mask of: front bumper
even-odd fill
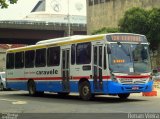
[[[117,82],[109,81],[105,84],[104,85],[108,87],[104,89],[104,93],[109,94],[113,94],[128,93],[135,93],[146,92],[150,92],[152,91],[153,81],[149,81],[148,83],[144,84],[121,84]]]

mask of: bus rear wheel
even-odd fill
[[[91,99],[92,97],[90,86],[89,82],[85,81],[81,83],[80,84],[79,89],[79,93],[81,98],[86,101]]]
[[[32,80],[28,82],[28,87],[29,95],[32,96],[43,96],[44,94],[44,92],[42,91],[36,91],[36,85],[34,81]]]
[[[122,99],[127,99],[130,95],[130,93],[126,93],[124,94],[118,94],[119,98]]]
[[[35,96],[36,94],[36,87],[35,82],[31,80],[31,81],[28,82],[28,87],[29,95],[31,96]]]

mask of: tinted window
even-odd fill
[[[34,67],[35,55],[35,51],[33,50],[29,51],[26,51],[25,54],[25,66],[26,68],[30,68]]]
[[[104,46],[104,68],[105,70],[107,66],[106,59],[106,48]]]
[[[93,5],[94,1],[95,0],[88,0],[89,4],[89,6]]]
[[[24,66],[24,52],[19,52],[15,53],[15,68],[23,68]]]
[[[52,48],[48,48],[47,53],[47,58],[48,60],[47,65],[50,66],[58,66],[60,63],[60,47],[50,47]]]
[[[46,49],[37,49],[36,52],[36,59],[35,63],[36,67],[41,67],[46,66]]]
[[[77,43],[76,52],[76,63],[79,64],[89,64],[91,61],[91,43],[79,43],[78,45]]]
[[[75,64],[75,45],[74,43],[71,47],[71,64]]]
[[[102,67],[102,58],[101,60],[102,56],[102,46],[99,46],[99,66]]]
[[[99,0],[94,0],[94,4],[98,4],[99,2]]]
[[[94,47],[94,65],[97,65],[97,47]]]
[[[9,53],[8,52],[7,57],[6,61],[7,59],[6,68],[9,69],[13,69],[14,67],[14,53]]]
[[[88,0],[89,4],[88,2],[89,6],[91,6],[95,4],[104,3],[109,1],[111,0]]]
[[[104,0],[100,0],[100,3],[104,3],[106,1]]]

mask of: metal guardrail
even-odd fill
[[[15,28],[19,28],[20,25],[22,29],[23,28],[28,28],[30,26],[31,28],[36,26],[39,27],[37,26],[42,27],[42,25],[44,29],[49,28],[49,30],[51,26],[52,28],[50,29],[53,29],[53,27],[68,27],[68,24],[66,23],[57,23],[41,21],[32,21],[22,20],[18,20],[16,21],[0,21],[0,28],[13,28],[14,25]],[[75,27],[86,29],[86,24],[79,24],[71,23],[71,25],[70,23],[71,27]]]
[[[68,28],[68,24],[64,23],[58,23],[42,22],[20,22],[4,21],[5,22],[0,21],[0,28],[4,28],[17,29],[27,29],[42,30],[67,30]],[[81,31],[86,31],[86,24],[70,24],[70,26],[72,30]]]

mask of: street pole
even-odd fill
[[[70,19],[69,6],[69,0],[68,1],[68,36],[72,35],[71,34],[71,29],[70,26],[71,28],[70,23]]]

